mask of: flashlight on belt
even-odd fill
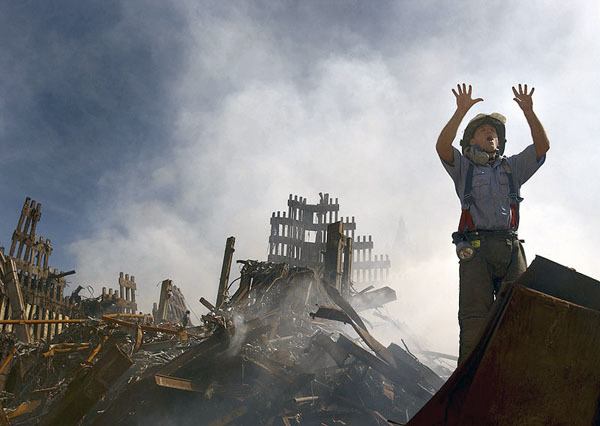
[[[477,240],[470,242],[462,232],[456,232],[452,234],[453,243],[454,243],[456,247],[456,251],[457,255],[460,260],[469,260],[473,258],[475,254],[475,250],[480,246],[480,242],[481,241]]]
[[[457,255],[460,260],[469,260],[473,258],[475,254],[475,250],[474,248],[469,241],[462,241],[457,244],[456,245],[456,251]]]

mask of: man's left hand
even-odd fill
[[[514,99],[517,103],[524,113],[533,112],[533,105],[532,96],[535,89],[532,87],[530,92],[528,94],[528,88],[526,83],[523,87],[520,83],[518,86],[518,92],[515,86],[512,87],[513,92],[515,97]]]

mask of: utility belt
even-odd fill
[[[518,239],[518,235],[516,230],[476,230],[472,231],[468,231],[462,232],[468,240],[484,239],[489,238],[507,239],[516,240]]]
[[[482,240],[491,239],[500,239],[524,242],[524,240],[519,240],[518,235],[516,230],[474,230],[472,231],[466,231],[462,232],[458,231],[452,234],[452,241],[456,246],[456,253],[460,260],[466,261],[473,258],[476,250],[480,248]]]

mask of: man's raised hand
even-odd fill
[[[534,92],[535,88],[532,87],[530,92],[528,93],[527,83],[523,87],[520,83],[518,86],[518,92],[515,86],[511,87],[514,94],[515,98],[513,98],[515,101],[524,112],[531,112],[533,109],[533,105],[532,96]]]
[[[475,104],[484,100],[482,98],[472,99],[472,86],[470,85],[467,87],[463,82],[462,86],[459,84],[457,84],[458,93],[456,90],[452,89],[453,94],[456,97],[457,109],[462,112],[465,113]]]

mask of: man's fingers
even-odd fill
[[[458,98],[460,96],[465,96],[465,95],[470,97],[472,94],[472,85],[469,84],[468,87],[466,83],[462,83],[461,85],[460,83],[456,85],[457,89],[457,90],[452,89],[453,94]],[[477,102],[482,101],[484,100],[482,98],[478,98]]]
[[[527,90],[527,84],[525,84],[524,87],[524,94],[527,95],[528,88]]]
[[[530,95],[529,93],[530,96],[533,95],[535,89],[533,86],[531,89]]]
[[[519,91],[518,89],[518,91],[521,96],[523,93],[522,89],[522,85],[520,83],[518,86]]]
[[[518,93],[514,85],[512,88],[512,90],[515,96],[518,96]]]
[[[475,103],[483,101],[483,98],[478,98],[474,100],[474,104]]]

